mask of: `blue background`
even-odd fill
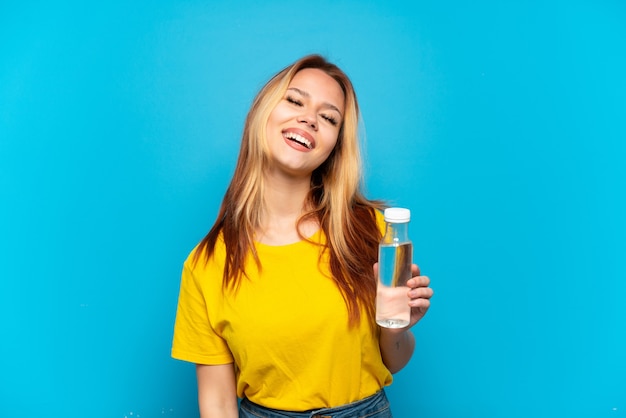
[[[211,226],[234,167],[243,121],[253,96],[272,74],[306,53],[320,52],[341,66],[353,79],[363,109],[367,195],[411,208],[415,257],[437,292],[429,316],[415,328],[418,344],[414,358],[388,390],[397,417],[626,417],[625,191],[626,167],[626,4],[621,1],[297,1],[111,1],[2,1],[0,9],[0,417],[189,417],[197,414],[194,367],[168,358],[181,269],[185,256]]]

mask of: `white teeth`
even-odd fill
[[[312,149],[312,146],[310,141],[300,135],[296,133],[290,132],[288,132],[284,134],[285,138],[287,138],[295,141],[301,144],[310,149]]]

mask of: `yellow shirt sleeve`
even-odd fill
[[[227,364],[233,362],[233,358],[226,342],[217,330],[213,328],[209,315],[209,308],[205,295],[207,286],[214,282],[221,285],[222,277],[203,276],[199,278],[194,274],[193,259],[193,252],[185,262],[182,274],[171,355],[174,358],[200,364]],[[201,264],[205,261],[201,259],[197,262]]]

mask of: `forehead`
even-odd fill
[[[320,101],[327,102],[337,107],[343,112],[345,96],[339,83],[333,78],[323,71],[318,69],[307,68],[297,72],[289,84],[289,88],[296,88],[305,92],[312,98]]]

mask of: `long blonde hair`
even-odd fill
[[[244,267],[246,256],[251,252],[258,266],[262,267],[254,246],[254,233],[260,225],[263,211],[264,171],[268,166],[266,128],[270,113],[282,99],[294,75],[305,68],[320,69],[337,81],[345,95],[344,117],[338,136],[337,144],[325,162],[313,172],[306,207],[312,208],[300,217],[299,222],[309,219],[316,219],[327,238],[331,273],[346,303],[351,325],[357,324],[361,317],[361,307],[373,320],[376,283],[372,268],[377,259],[377,245],[380,239],[380,233],[376,223],[375,209],[382,209],[382,203],[365,199],[362,193],[362,171],[358,132],[359,110],[355,92],[350,80],[344,72],[318,55],[310,55],[302,58],[284,69],[271,78],[255,97],[245,122],[240,151],[234,174],[223,200],[216,222],[200,244],[196,256],[196,261],[201,253],[205,254],[207,261],[213,253],[218,237],[222,235],[227,250],[223,278],[224,287],[237,287],[245,273]]]

